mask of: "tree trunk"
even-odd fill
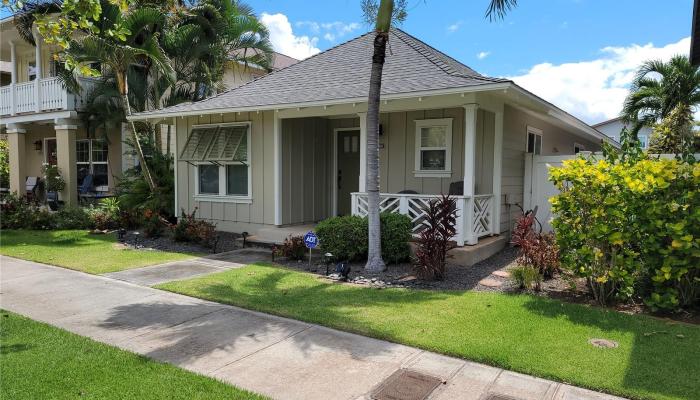
[[[130,125],[131,125],[132,137],[135,147],[141,166],[141,170],[144,177],[147,183],[152,191],[156,189],[156,186],[145,158],[136,130],[135,125],[133,121],[129,121]],[[122,94],[122,103],[126,113],[127,117],[132,115],[131,114],[130,106],[128,98],[128,94]]]
[[[372,59],[372,65],[368,101],[367,124],[366,128],[367,134],[367,157],[366,188],[368,199],[368,260],[364,270],[371,272],[382,272],[386,267],[381,254],[381,231],[379,201],[379,157],[378,140],[380,96],[382,74],[388,38],[388,32],[378,31],[374,40],[374,53]]]

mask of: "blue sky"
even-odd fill
[[[486,75],[512,78],[519,84],[588,122],[594,123],[618,115],[636,66],[648,58],[666,59],[677,53],[688,53],[693,0],[524,0],[501,21],[489,22],[483,15],[489,0],[409,0],[408,18],[401,28]],[[273,43],[278,51],[299,58],[307,57],[370,30],[362,21],[360,0],[247,0],[271,30]]]
[[[409,0],[408,18],[401,28],[485,75],[513,78],[516,82],[588,122],[594,123],[618,115],[636,66],[648,58],[667,58],[677,53],[688,53],[693,0],[524,0],[501,21],[489,22],[483,15],[489,0]],[[249,0],[251,4],[270,28],[277,51],[301,58],[328,48],[369,30],[362,20],[359,0],[306,1],[299,0]]]

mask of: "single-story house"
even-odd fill
[[[617,117],[592,125],[592,127],[606,135],[618,143],[621,140],[620,135],[623,129],[630,128],[623,120],[622,117]],[[648,148],[651,137],[652,131],[651,127],[644,126],[638,132],[637,136],[643,149]]]
[[[292,65],[205,100],[134,115],[131,119],[176,125],[176,210],[197,211],[197,216],[217,223],[217,229],[248,233],[314,223],[337,214],[366,215],[367,202],[365,190],[366,164],[366,117],[373,37],[371,32]],[[602,140],[612,141],[606,135],[507,79],[487,77],[397,28],[390,35],[381,91],[380,161],[381,211],[405,213],[413,219],[416,232],[420,230],[424,205],[440,193],[455,193],[459,212],[457,243],[476,244],[480,237],[508,233],[523,201],[525,154],[558,155],[574,154],[577,143],[589,151],[599,151]]]

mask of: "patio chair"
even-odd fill
[[[34,176],[30,176],[26,178],[25,185],[26,197],[28,202],[35,202],[39,200],[40,181],[41,181],[39,177]]]
[[[78,189],[79,202],[87,202],[91,200],[96,201],[105,198],[112,197],[112,195],[106,192],[102,186],[99,188],[102,190],[97,190],[94,186],[94,179],[93,175],[89,174],[84,177],[81,185]]]

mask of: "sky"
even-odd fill
[[[483,17],[489,0],[408,0],[408,17],[400,28],[485,75],[510,78],[520,85],[589,123],[596,123],[618,116],[637,67],[647,59],[668,59],[676,54],[687,54],[689,50],[692,9],[692,0],[523,0],[501,21],[491,22]],[[300,0],[248,0],[250,4],[269,28],[273,45],[277,51],[296,58],[305,58],[371,30],[363,21],[359,0],[304,1]]]
[[[692,9],[692,0],[519,0],[518,5],[503,20],[491,22],[483,17],[489,0],[408,0],[408,17],[400,28],[485,75],[510,78],[520,85],[589,123],[594,123],[616,117],[619,113],[636,69],[646,59],[667,59],[676,54],[687,54],[689,50]],[[370,27],[363,20],[359,0],[246,0],[269,28],[275,50],[296,58],[303,59],[368,31]]]

